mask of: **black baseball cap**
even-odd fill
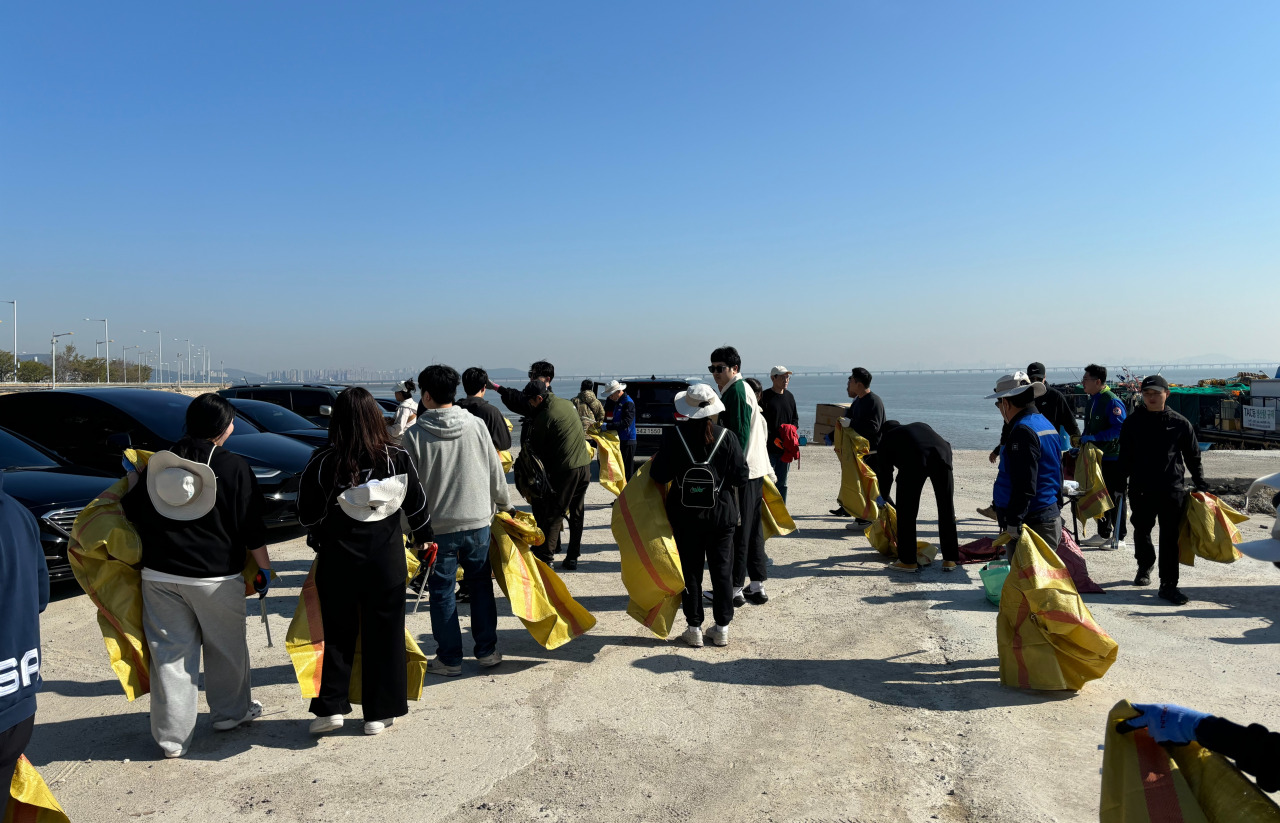
[[[539,380],[531,380],[524,388],[522,393],[526,398],[541,397],[545,398],[549,393],[546,386]]]
[[[1145,390],[1151,388],[1157,388],[1169,391],[1169,384],[1165,378],[1158,374],[1148,376],[1143,379],[1141,383],[1141,390]]]
[[[1027,366],[1027,376],[1033,380],[1037,378],[1044,378],[1046,375],[1046,369],[1043,363],[1037,362],[1033,362]]]

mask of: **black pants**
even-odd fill
[[[630,481],[635,469],[634,468],[636,449],[636,441],[624,441],[620,443],[625,476],[626,481]]]
[[[1024,522],[1025,526],[1044,540],[1048,547],[1056,553],[1062,536],[1062,528],[1061,509],[1056,504],[1035,512],[1030,512]],[[1012,546],[1009,554],[1012,556]]]
[[[749,575],[751,581],[763,583],[767,578],[767,562],[761,518],[761,509],[763,502],[763,478],[750,480],[738,490],[739,500],[740,523],[735,530],[734,543],[733,583],[734,587],[743,587]]]
[[[34,725],[34,714],[0,733],[0,788],[0,818],[3,816],[10,798],[10,788],[17,761],[23,753],[31,738]]]
[[[403,577],[388,589],[384,572],[337,561],[328,563],[322,557],[316,570],[316,586],[320,604],[325,640],[319,695],[311,700],[310,711],[318,716],[350,713],[352,709],[349,697],[349,687],[357,643],[359,639],[362,669],[360,702],[367,722],[407,715],[407,674],[404,642],[405,618]]]
[[[681,562],[685,585],[682,595],[683,613],[690,626],[702,626],[704,619],[702,583],[704,569],[709,569],[713,600],[712,612],[716,625],[728,625],[733,617],[732,592],[733,586],[731,578],[734,554],[734,529],[730,527],[719,528],[711,524],[684,524],[673,521],[672,528]]]
[[[1161,587],[1178,585],[1180,571],[1179,562],[1178,538],[1187,497],[1183,489],[1169,489],[1162,492],[1131,490],[1128,500],[1132,525],[1136,559],[1139,569],[1149,569],[1156,565],[1157,557],[1151,534],[1153,526],[1158,522],[1160,531],[1159,544],[1159,578]]]
[[[952,468],[944,463],[939,463],[922,470],[912,470],[900,472],[897,479],[898,489],[896,500],[898,531],[898,558],[900,563],[913,564],[917,563],[917,531],[916,524],[921,496],[926,479],[933,486],[938,512],[938,525],[940,546],[943,558],[954,562],[959,560],[958,538],[955,519],[954,500],[954,486]]]
[[[1101,469],[1104,482],[1115,506],[1098,521],[1098,534],[1104,537],[1110,537],[1116,525],[1119,506],[1119,498],[1124,492],[1126,479],[1118,460],[1101,461]],[[1127,528],[1125,523],[1122,519],[1119,523],[1119,540],[1126,538]]]
[[[534,555],[549,565],[559,549],[561,525],[567,512],[569,520],[570,540],[565,559],[577,559],[580,554],[585,512],[585,495],[590,482],[590,465],[551,478],[553,493],[535,502],[533,512],[538,525],[546,538],[542,546],[531,548]]]

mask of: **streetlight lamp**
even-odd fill
[[[56,353],[57,341],[59,337],[73,335],[75,332],[69,332],[65,333],[53,333],[51,341],[52,348],[51,369],[51,387],[56,390]]]
[[[188,350],[187,357],[188,370],[190,369],[191,357],[191,343],[190,339],[173,338],[174,342],[186,342]],[[179,383],[181,383],[181,377],[182,373],[181,366],[182,362],[179,357]]]
[[[158,334],[159,346],[158,364],[161,366],[161,374],[159,374],[156,382],[162,382],[163,373],[163,345],[161,332],[157,330],[154,333]],[[151,333],[146,330],[142,330],[142,333]]]
[[[140,349],[140,345],[135,345],[133,346],[127,346],[123,348],[124,382],[126,384],[128,383],[127,372],[127,352],[131,349]],[[138,374],[140,379],[140,364],[139,366]]]
[[[87,322],[104,322],[104,342],[106,345],[106,382],[110,384],[110,355],[109,342],[109,328],[108,321],[104,319],[83,318]]]
[[[108,340],[104,341],[95,341],[95,360],[98,355],[98,346],[106,343],[109,352],[109,342],[116,342],[113,340]],[[109,357],[106,362],[107,364],[107,382],[110,383],[109,370]],[[98,382],[102,382],[100,379]]]
[[[18,304],[16,300],[11,301],[0,301],[3,302],[13,304],[14,344],[13,353],[13,365],[14,371],[13,380],[14,384],[18,382],[17,366],[18,362],[18,329],[17,310]]]

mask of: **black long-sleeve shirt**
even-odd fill
[[[880,440],[875,467],[881,497],[889,499],[896,467],[900,475],[923,473],[938,465],[952,466],[952,446],[926,423],[916,422],[887,428]]]
[[[1204,485],[1201,457],[1194,428],[1186,418],[1171,409],[1151,413],[1143,404],[1127,417],[1121,428],[1119,461],[1129,485],[1137,492],[1159,493],[1183,489],[1185,472],[1189,468],[1194,483],[1198,486]]]
[[[1080,429],[1071,404],[1060,391],[1052,387],[1047,387],[1046,393],[1035,401],[1041,413],[1051,424],[1056,429],[1066,431],[1068,435],[1075,437],[1080,436]]]
[[[504,451],[511,448],[511,433],[507,426],[505,418],[497,408],[482,398],[469,396],[456,402],[457,406],[464,409],[481,420],[485,425],[489,433],[491,440],[498,451]]]
[[[760,407],[767,429],[767,437],[766,442],[768,453],[775,456],[781,454],[783,450],[774,443],[779,437],[779,427],[783,425],[799,426],[798,411],[794,396],[790,391],[785,389],[780,394],[771,388],[767,388],[763,391]]]
[[[880,433],[886,418],[884,405],[880,397],[873,392],[868,391],[863,397],[853,399],[847,411],[845,416],[849,421],[849,427],[857,434],[868,440],[872,451],[877,450],[880,439]]]
[[[1231,758],[1241,770],[1254,776],[1259,787],[1266,792],[1280,792],[1280,733],[1270,731],[1257,723],[1244,727],[1220,717],[1212,716],[1200,721],[1196,728],[1197,741],[1210,750]]]

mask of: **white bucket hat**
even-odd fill
[[[999,399],[1020,394],[1028,388],[1033,388],[1033,397],[1038,398],[1044,395],[1048,387],[1042,382],[1032,382],[1026,373],[1022,371],[1018,371],[1002,376],[997,382],[993,394],[987,395],[985,399]]]
[[[614,379],[605,387],[604,392],[606,396],[611,395],[618,391],[625,391],[627,384],[619,382],[618,380]]]
[[[201,518],[212,510],[216,501],[217,479],[209,465],[186,459],[166,450],[158,452],[152,456],[147,466],[147,489],[148,495],[157,512],[168,519],[180,521],[191,521]]]
[[[400,474],[381,480],[374,480],[348,489],[338,496],[339,507],[350,517],[360,522],[380,521],[398,511],[407,493],[408,483],[408,475]]]
[[[713,389],[706,383],[695,383],[686,391],[676,394],[673,401],[677,412],[690,419],[699,419],[706,418],[723,411],[726,407]]]

